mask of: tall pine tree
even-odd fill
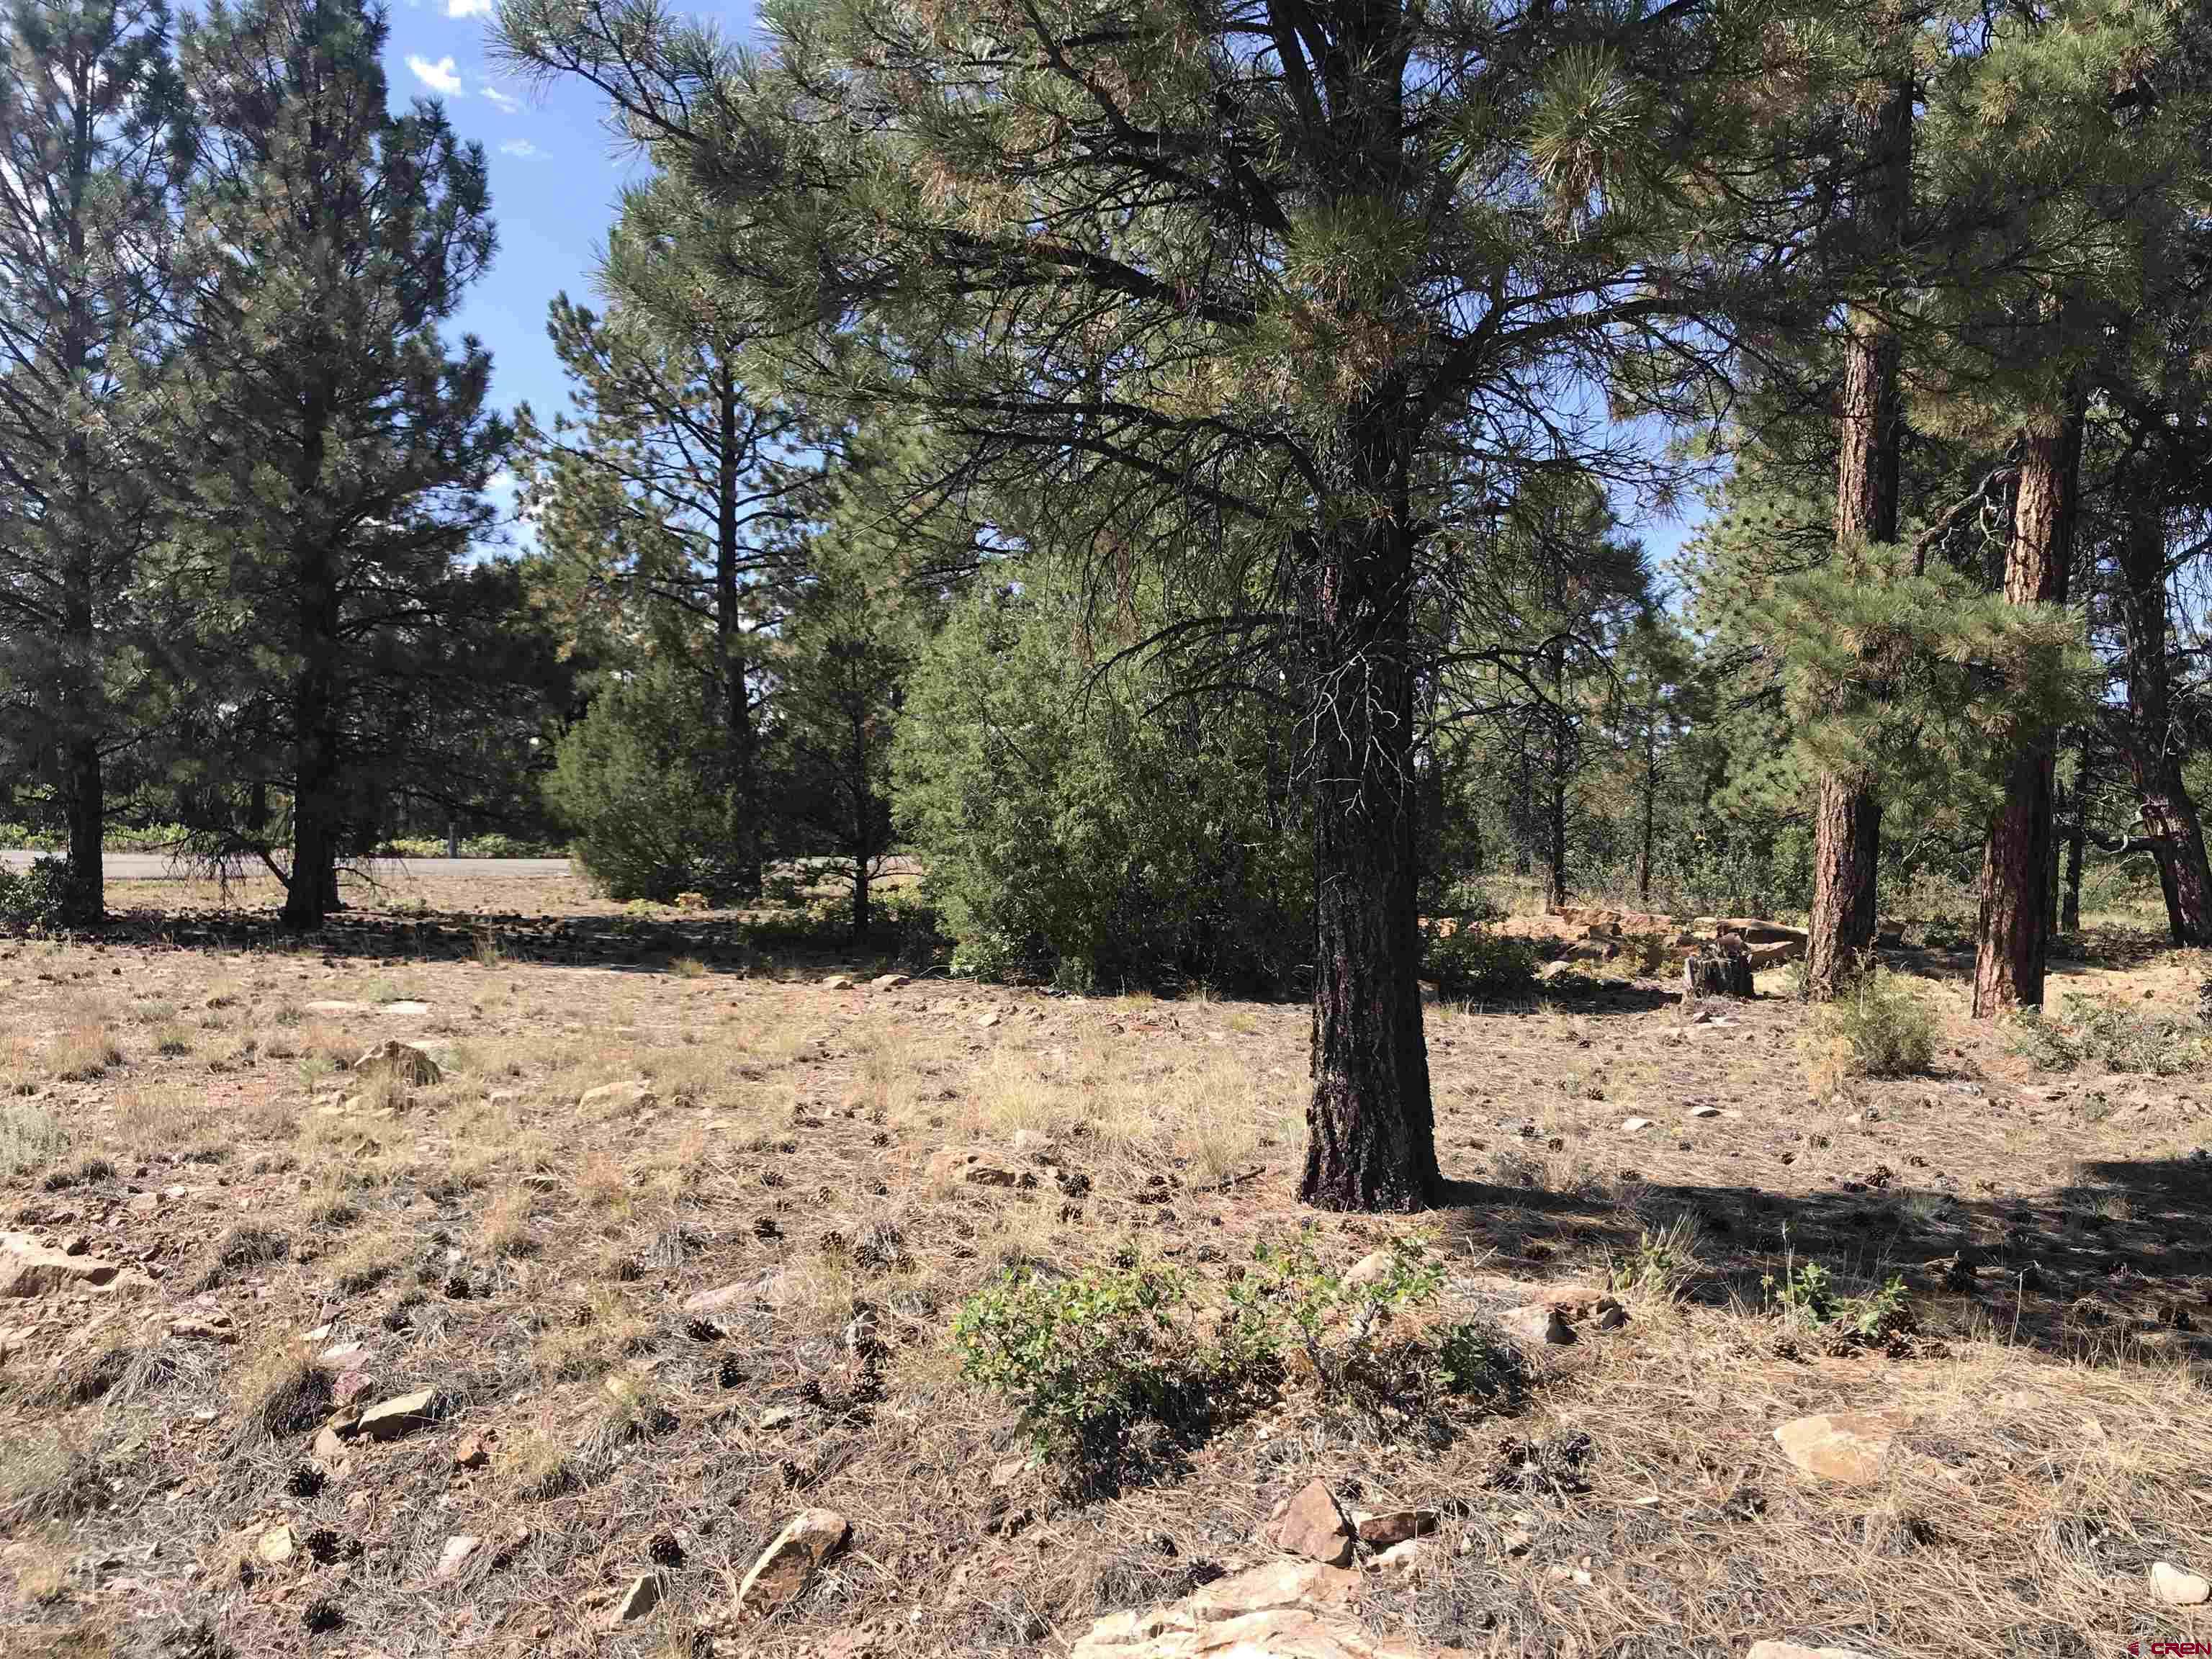
[[[133,588],[143,556],[161,533],[161,459],[149,412],[147,365],[161,350],[164,251],[183,142],[167,12],[157,0],[17,0],[0,23],[0,763],[46,782],[68,834],[67,919],[97,920],[103,906],[102,836],[109,814],[109,771],[118,755],[139,745],[156,706]]]
[[[459,568],[459,557],[493,517],[482,492],[511,434],[486,406],[490,359],[472,337],[450,352],[439,331],[495,248],[481,147],[459,143],[435,103],[392,114],[380,61],[386,23],[361,0],[219,0],[184,36],[183,67],[204,134],[185,228],[191,320],[172,398],[178,430],[196,457],[172,592],[191,617],[201,672],[210,678],[191,775],[180,791],[210,850],[261,857],[286,882],[285,925],[311,930],[336,902],[338,861],[372,850],[386,797],[415,748],[397,687],[432,697],[437,676],[467,667],[464,633],[503,592]]]

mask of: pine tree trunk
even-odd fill
[[[1834,519],[1838,557],[1859,559],[1869,544],[1895,543],[1898,538],[1900,410],[1899,390],[1899,343],[1886,319],[1873,311],[1853,307],[1847,315]],[[1880,808],[1869,779],[1824,772],[1819,779],[1815,826],[1814,894],[1809,921],[1804,984],[1809,998],[1824,1001],[1839,994],[1856,962],[1874,945],[1878,906]],[[1869,182],[1856,210],[1879,240],[1893,239],[1910,208],[1914,82],[1908,68],[1888,89],[1869,144]]]
[[[1657,714],[1656,703],[1648,710],[1645,734],[1645,765],[1642,805],[1638,888],[1640,906],[1648,912],[1650,903],[1651,877],[1656,825],[1656,733]]]
[[[725,703],[724,714],[729,747],[731,866],[740,900],[757,900],[762,890],[762,859],[757,773],[757,744],[750,704],[744,637],[738,611],[738,562],[741,556],[737,507],[739,477],[744,461],[735,374],[724,364],[720,385],[716,568],[716,631]]]
[[[65,805],[69,839],[67,877],[61,919],[77,924],[98,923],[104,917],[104,768],[98,742],[81,738],[70,744],[66,757],[68,784]]]
[[[291,570],[300,665],[293,684],[293,842],[283,923],[289,931],[311,932],[322,927],[335,896],[339,811],[336,685],[339,602],[331,552],[320,540],[320,526],[301,525]],[[319,485],[325,445],[326,406],[310,399],[295,482],[300,501],[313,501]]]
[[[2172,718],[2165,517],[2158,494],[2147,484],[2132,493],[2121,547],[2119,605],[2125,635],[2128,696],[2124,747],[2144,835],[2154,842],[2172,943],[2186,946],[2212,945],[2212,877],[2201,819],[2183,778],[2181,765],[2185,740]]]
[[[60,514],[65,527],[62,608],[65,708],[63,751],[65,814],[69,842],[68,870],[60,907],[61,919],[70,923],[95,924],[104,917],[104,769],[100,738],[101,691],[96,618],[99,578],[92,521],[94,491],[89,443],[82,417],[70,419],[64,445],[68,503]],[[60,357],[64,382],[72,395],[84,384],[91,363],[93,325],[82,286],[86,267],[86,200],[94,152],[88,65],[81,58],[73,64],[74,121],[66,176],[67,231],[71,262]]]
[[[1305,589],[1302,667],[1310,702],[1305,735],[1314,792],[1316,936],[1309,1139],[1300,1193],[1305,1203],[1336,1211],[1410,1211],[1429,1205],[1440,1188],[1419,993],[1410,610],[1411,560],[1402,485],[1388,492],[1398,512],[1393,522],[1359,521],[1299,536]],[[1370,479],[1395,472],[1395,457],[1376,453],[1392,434],[1367,434],[1359,456]]]
[[[1973,1010],[1975,1018],[1991,1018],[2014,1007],[2041,1006],[2048,951],[2047,884],[2051,868],[2055,732],[2033,734],[2014,756],[2006,769],[2002,801],[1990,824],[1982,872]],[[2081,440],[2081,416],[2077,404],[2048,428],[2024,434],[2013,536],[2005,569],[2005,597],[2014,605],[2064,604],[2076,508]]]
[[[2094,759],[2094,736],[2087,731],[2082,736],[2072,791],[2072,812],[2065,844],[2065,870],[2063,880],[2058,926],[2062,933],[2076,933],[2081,926],[2081,897]]]
[[[1808,933],[1805,983],[1808,997],[1822,1001],[1840,994],[1863,953],[1873,949],[1875,923],[1868,899],[1873,885],[1868,867],[1879,854],[1879,806],[1872,793],[1832,772],[1820,778],[1815,823],[1814,889]]]

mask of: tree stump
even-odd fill
[[[1686,994],[1692,999],[1708,994],[1748,999],[1754,995],[1753,969],[1747,950],[1741,939],[1732,936],[1714,944],[1705,945],[1685,960]]]

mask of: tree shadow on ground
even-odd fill
[[[96,937],[106,943],[202,950],[289,951],[342,960],[393,963],[474,959],[560,965],[667,969],[678,962],[695,963],[709,970],[756,971],[771,958],[781,964],[823,969],[854,963],[887,964],[897,953],[897,941],[888,937],[854,943],[835,924],[826,927],[796,915],[536,915],[493,912],[345,910],[331,915],[321,931],[302,934],[285,931],[273,909],[163,910],[147,908],[114,913]]]
[[[1782,1194],[1749,1185],[1673,1184],[1626,1178],[1611,1190],[1555,1191],[1479,1182],[1449,1182],[1439,1210],[1443,1241],[1454,1250],[1494,1255],[1505,1270],[1534,1277],[1601,1282],[1610,1264],[1631,1262],[1640,1238],[1685,1217],[1696,1225],[1699,1267],[1686,1293],[1693,1302],[1760,1307],[1765,1278],[1782,1279],[1791,1263],[1819,1262],[1850,1288],[1875,1288],[1894,1274],[1904,1279],[1923,1326],[1930,1335],[1984,1335],[2078,1361],[2161,1355],[2212,1361],[2212,1157],[2201,1151],[2184,1158],[2083,1164],[2078,1182],[2003,1201],[1989,1194],[1965,1197],[1935,1184],[1911,1184],[1887,1164],[1856,1172],[1831,1191]]]

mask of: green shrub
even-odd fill
[[[1171,696],[1164,672],[1138,663],[1102,672],[1102,660],[1124,641],[1094,639],[1082,597],[1045,571],[1029,570],[1020,588],[957,610],[916,664],[893,751],[896,809],[907,841],[923,865],[959,972],[992,978],[1048,981],[1074,990],[1206,985],[1273,994],[1300,987],[1311,957],[1311,860],[1307,821],[1285,773],[1287,750],[1279,720],[1255,702],[1226,696],[1200,700]]]
[[[59,922],[64,900],[69,870],[62,860],[40,856],[25,871],[0,864],[0,930],[14,933],[40,933],[50,930]]]
[[[1829,1271],[1816,1262],[1786,1263],[1782,1276],[1764,1275],[1760,1285],[1770,1310],[1787,1322],[1812,1330],[1845,1346],[1880,1346],[1911,1329],[1916,1321],[1902,1277],[1892,1276],[1877,1288],[1856,1296],[1839,1292]]]
[[[1834,1085],[1850,1079],[1899,1077],[1924,1072],[1934,1058],[1939,1030],[1935,1011],[1904,979],[1879,967],[1856,975],[1844,993],[1815,1010],[1808,1035],[1817,1085]]]
[[[2068,1072],[2087,1061],[2117,1073],[2139,1073],[2156,1076],[2181,1075],[2212,1065],[2212,1042],[2201,1027],[2185,1015],[2160,1012],[2142,1012],[2110,996],[2094,997],[2076,994],[2065,996],[2058,1016],[2027,1009],[2014,1018],[2009,1047],[2043,1072]]]
[[[1178,1425],[1204,1402],[1216,1352],[1200,1339],[1188,1306],[1187,1278],[1173,1268],[1132,1263],[1068,1279],[1049,1279],[1016,1267],[963,1304],[952,1333],[968,1378],[1014,1403],[1036,1455],[1097,1468],[1117,1459],[1132,1426],[1142,1418]]]
[[[1534,984],[1538,963],[1536,942],[1477,927],[1465,927],[1447,936],[1431,935],[1425,942],[1422,976],[1437,983],[1440,996],[1452,1001],[1493,1002],[1527,999]]]
[[[563,738],[546,791],[549,805],[574,837],[573,852],[587,872],[617,902],[641,899],[665,903],[686,890],[719,895],[731,891],[736,873],[729,860],[733,804],[719,771],[726,738],[707,719],[696,689],[677,666],[659,659],[600,691],[586,716]]]
[[[1015,1267],[962,1305],[952,1332],[967,1377],[1014,1404],[1036,1455],[1090,1474],[1111,1468],[1125,1455],[1133,1429],[1146,1422],[1184,1435],[1237,1413],[1272,1385],[1291,1353],[1302,1354],[1325,1395],[1357,1394],[1365,1383],[1386,1380],[1394,1407],[1417,1407],[1440,1390],[1492,1396],[1511,1388],[1516,1363],[1508,1346],[1486,1328],[1455,1326],[1440,1345],[1408,1340],[1386,1346],[1379,1340],[1397,1313],[1436,1297],[1443,1269],[1418,1241],[1395,1244],[1382,1271],[1354,1283],[1321,1267],[1304,1237],[1289,1247],[1262,1244],[1229,1289],[1228,1306],[1206,1317],[1194,1304],[1190,1279],[1177,1270],[1124,1257],[1115,1266],[1072,1279],[1051,1279]]]

